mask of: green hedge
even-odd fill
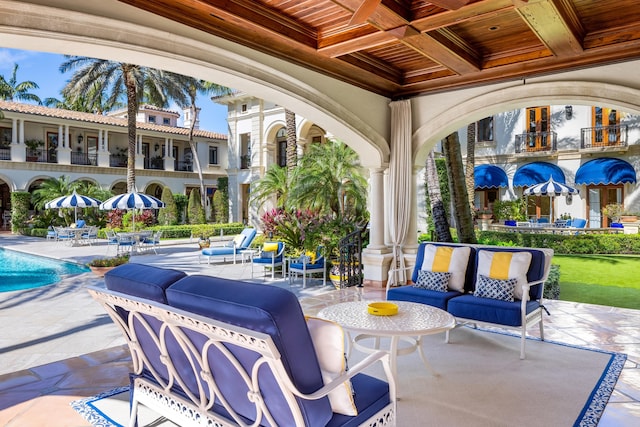
[[[145,230],[156,231],[162,231],[162,237],[171,239],[184,238],[197,238],[201,236],[210,237],[215,237],[220,236],[220,230],[224,236],[240,234],[245,227],[242,223],[230,223],[228,224],[209,224],[187,225],[165,226],[156,226],[145,228]],[[36,228],[28,229],[24,229],[24,234],[36,237],[46,237],[47,233],[47,228]],[[98,238],[106,239],[105,228],[99,230]],[[118,232],[123,230],[114,230]]]
[[[533,233],[522,233],[487,231],[479,231],[478,236],[478,243],[502,246],[517,246],[547,248],[553,249],[555,253],[562,254],[640,254],[640,235],[620,234],[594,234],[564,235]]]

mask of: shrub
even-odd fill
[[[126,254],[118,256],[109,258],[97,258],[90,261],[87,265],[91,267],[113,267],[128,263],[129,261],[129,254]]]
[[[11,192],[11,204],[12,208],[11,213],[12,214],[11,221],[12,219],[11,226],[12,232],[17,233],[24,234],[27,227],[28,214],[31,200],[31,194],[28,192]]]
[[[174,197],[175,205],[176,203],[177,220],[180,225],[186,222],[185,217],[185,211],[188,201],[187,195],[179,194],[175,194]]]
[[[484,244],[490,244],[485,242],[503,243],[508,242],[514,246],[549,248],[553,249],[555,253],[562,254],[640,254],[640,235],[620,234],[591,234],[569,235],[534,233],[522,233],[487,231],[478,231],[478,240]]]
[[[161,199],[165,204],[164,208],[159,210],[158,217],[158,223],[162,225],[176,225],[178,222],[178,214],[176,202],[173,194],[171,190],[167,185],[163,189]]]
[[[547,281],[545,282],[544,287],[543,297],[547,299],[559,299],[560,293],[560,265],[551,265]]]
[[[193,188],[189,196],[188,205],[188,222],[191,224],[202,224],[206,223],[205,211],[202,205],[201,200],[200,192],[198,188]]]

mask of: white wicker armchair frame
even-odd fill
[[[292,383],[285,369],[279,353],[269,335],[221,322],[161,304],[98,288],[92,286],[89,290],[92,297],[100,302],[124,335],[130,348],[133,364],[133,373],[139,376],[133,381],[130,427],[136,426],[139,403],[182,426],[256,426],[266,420],[271,425],[277,425],[265,402],[260,390],[258,371],[266,364],[273,374],[288,405],[297,426],[305,425],[296,397],[311,400],[322,398],[345,381],[377,362],[381,362],[390,388],[391,403],[361,425],[376,426],[395,426],[396,390],[389,364],[389,356],[384,351],[376,352],[354,366],[346,373],[311,394],[301,393]],[[256,417],[253,423],[247,424],[246,418],[236,413],[214,377],[207,356],[212,347],[220,351],[238,373],[247,389],[248,399],[255,405]],[[224,344],[230,344],[254,351],[259,355],[252,365],[245,368],[228,349]],[[222,405],[231,417],[227,418],[211,411],[215,403]],[[176,369],[171,356],[182,358],[181,371]],[[172,393],[172,387],[178,385],[185,394]],[[168,340],[173,342],[173,355],[168,350]],[[141,333],[147,334],[144,338],[145,348],[141,344]],[[194,332],[198,334],[199,343],[194,342]],[[184,360],[188,361],[189,369],[185,371]],[[144,376],[143,371],[152,376],[152,380]],[[128,312],[124,318],[122,308]],[[175,354],[177,348],[181,349],[179,354]],[[153,343],[154,348],[148,348]]]

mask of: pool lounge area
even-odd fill
[[[0,320],[4,328],[0,340],[0,426],[85,426],[89,424],[69,406],[69,402],[129,383],[127,376],[130,369],[128,351],[117,329],[84,289],[88,285],[99,285],[104,281],[89,272],[67,278],[55,285],[8,293],[0,293]],[[552,315],[545,317],[545,335],[548,340],[628,354],[627,361],[599,424],[603,426],[635,426],[640,415],[640,311],[559,301],[547,301],[547,306]],[[178,244],[165,245],[155,254],[135,255],[131,261],[181,269],[189,273],[208,274],[247,280],[251,274],[251,266],[242,264],[198,264],[197,242],[184,241]],[[314,315],[323,308],[338,302],[360,300],[382,300],[384,296],[382,289],[360,288],[333,291],[331,287],[322,288],[318,280],[303,290],[297,283],[290,289],[297,293],[305,314]],[[105,244],[76,248],[26,237],[0,234],[0,246],[31,253],[84,262],[95,256],[105,256],[107,248]],[[288,286],[288,281],[277,279],[264,284]],[[263,281],[262,277],[253,280]]]

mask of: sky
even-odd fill
[[[32,91],[42,99],[50,97],[62,99],[60,92],[72,74],[63,74],[59,71],[59,67],[65,60],[64,55],[22,50],[0,48],[0,75],[4,76],[7,80],[11,78],[15,62],[19,67],[17,73],[17,82],[34,81],[40,88]],[[221,133],[228,134],[227,117],[227,106],[213,103],[208,96],[198,95],[197,104],[201,109],[200,116],[200,129]],[[179,108],[172,107],[176,110],[181,112]]]

